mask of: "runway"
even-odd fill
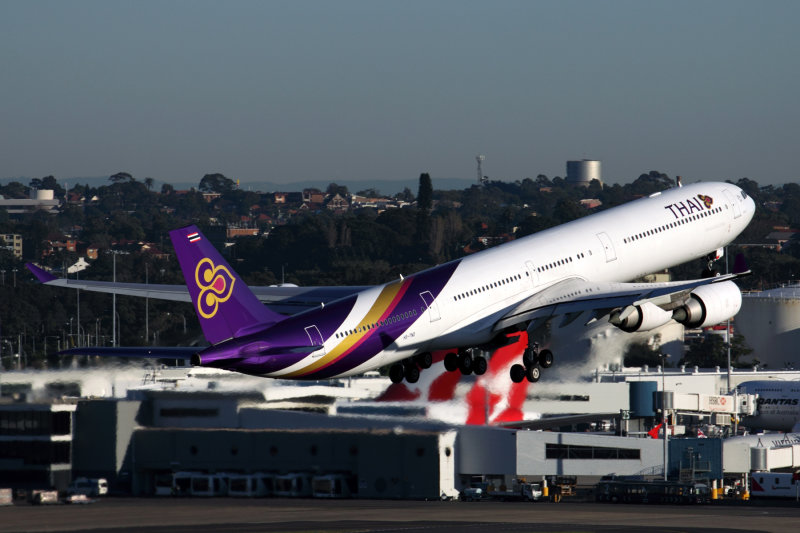
[[[441,502],[356,500],[204,499],[107,498],[92,504],[78,505],[34,506],[22,505],[0,509],[0,532],[66,532],[70,531],[167,532],[307,532],[314,531],[335,533],[421,531],[439,533],[470,531],[485,533],[490,531],[533,532],[634,531],[670,532],[747,531],[784,532],[795,530],[800,519],[800,506],[793,502],[777,506],[753,505],[656,506],[650,505],[623,505],[565,502],[559,503]]]

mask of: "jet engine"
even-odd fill
[[[742,297],[739,289],[731,280],[719,283],[700,286],[691,293],[684,304],[673,311],[672,318],[687,327],[705,327],[718,324],[736,315],[741,307]]]
[[[626,307],[623,309],[613,311],[609,317],[609,322],[626,332],[647,331],[663,325],[670,321],[673,317],[672,313],[664,310],[650,302],[646,302],[640,305]]]

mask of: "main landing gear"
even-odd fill
[[[410,383],[416,383],[419,379],[421,369],[428,369],[432,364],[432,353],[425,352],[404,360],[391,366],[389,372],[389,376],[392,383],[399,383],[405,380]]]
[[[516,364],[511,367],[510,372],[510,377],[514,383],[519,383],[526,379],[532,383],[539,381],[542,368],[549,368],[554,363],[554,357],[552,352],[548,349],[540,350],[538,343],[534,342],[526,347],[522,356],[522,364]]]
[[[472,350],[462,349],[456,354],[452,352],[446,354],[444,361],[445,369],[450,372],[458,370],[464,375],[468,375],[473,373],[477,375],[483,375],[488,368],[488,364],[485,358],[481,356],[473,356]]]

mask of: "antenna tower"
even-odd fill
[[[475,159],[477,163],[477,169],[478,185],[483,184],[487,182],[487,178],[483,174],[482,167],[482,163],[485,159],[485,156],[481,155],[477,155]]]

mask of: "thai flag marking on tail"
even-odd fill
[[[187,235],[189,242],[196,242],[202,239],[198,232],[194,232]]]

